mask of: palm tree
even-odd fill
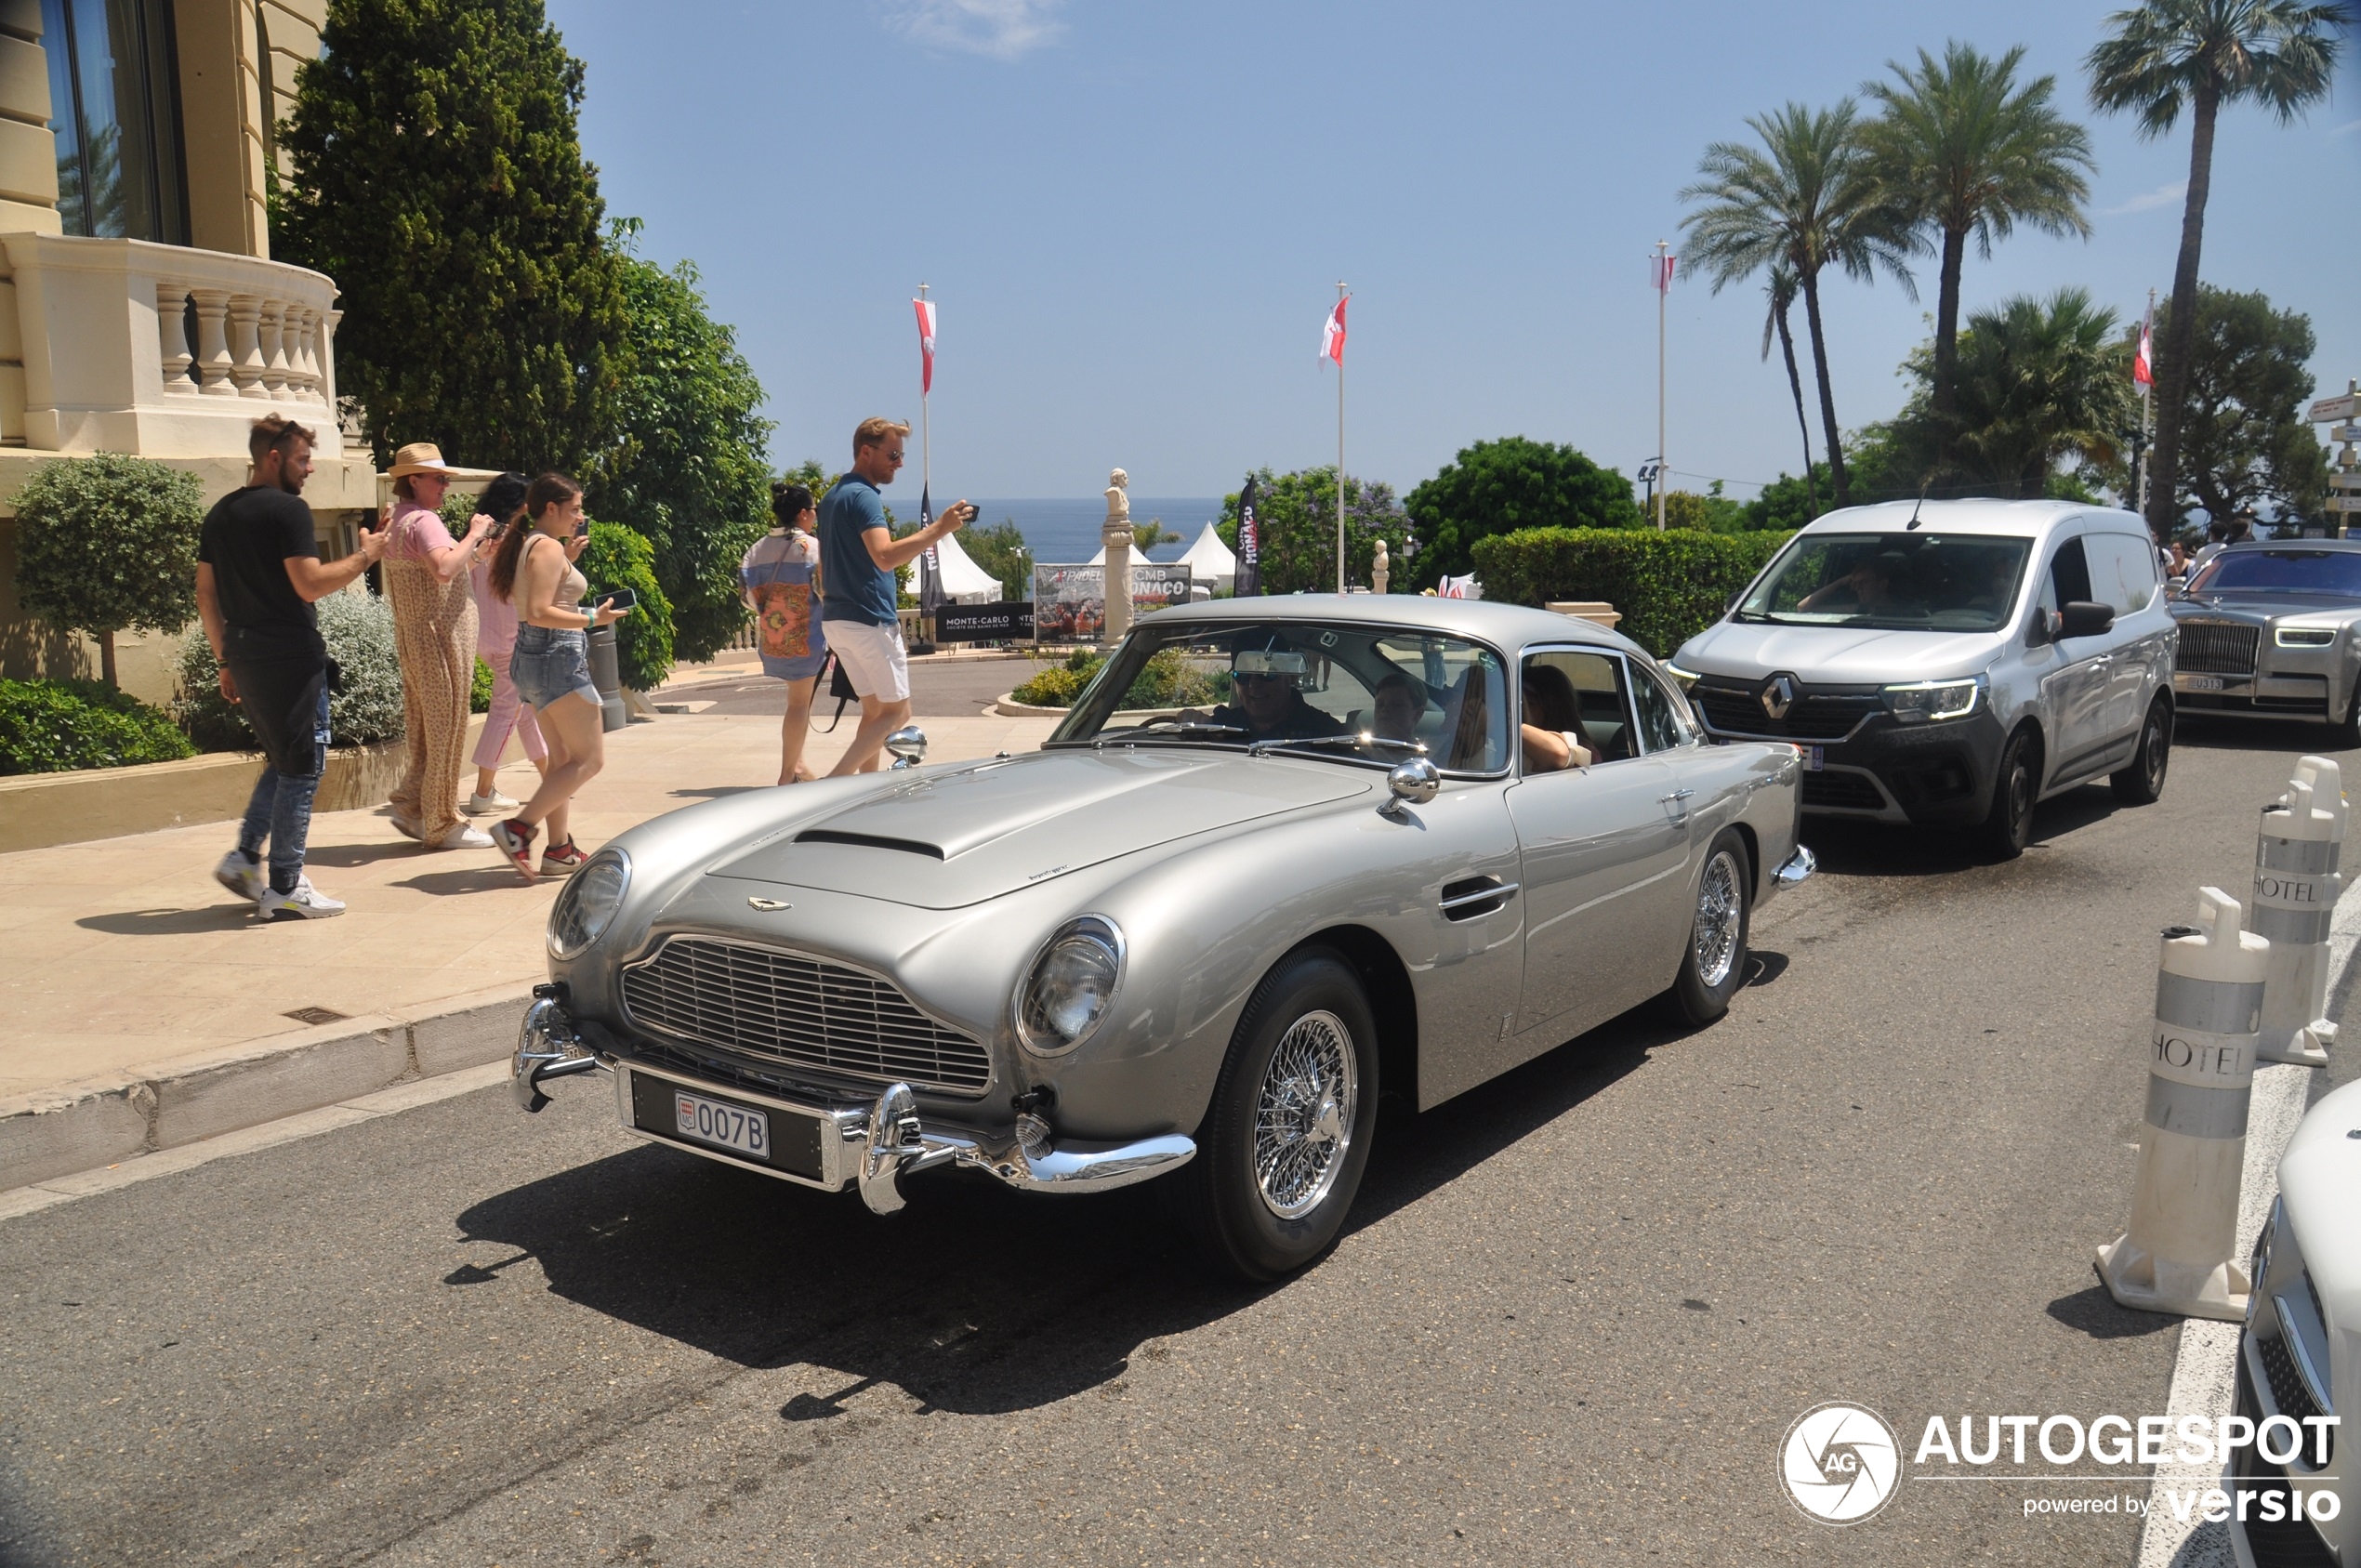
[[[2140,133],[2152,139],[2172,129],[2185,106],[2193,121],[2190,169],[2167,333],[2160,358],[2148,521],[2158,539],[2168,536],[2174,522],[2183,411],[2196,321],[2200,254],[2217,114],[2223,104],[2248,100],[2272,111],[2284,125],[2328,92],[2340,43],[2336,29],[2354,20],[2345,0],[2306,5],[2298,0],[2147,0],[2107,20],[2111,33],[2087,57],[2092,103],[2104,111],[2136,111]]]
[[[2021,296],[1971,315],[1959,339],[1956,364],[1956,423],[1947,471],[2012,497],[2039,498],[2059,462],[2074,455],[2103,466],[2117,461],[2117,444],[2134,412],[2127,343],[2120,337],[2115,311],[2095,306],[2088,291],[2068,286],[2045,300]]]
[[[1834,405],[1820,305],[1819,276],[1830,265],[1866,282],[1883,265],[1916,296],[1904,258],[1921,245],[1902,213],[1893,207],[1861,142],[1856,105],[1849,99],[1824,112],[1791,102],[1774,113],[1751,117],[1746,123],[1764,143],[1761,149],[1733,142],[1713,142],[1700,160],[1701,180],[1680,192],[1682,200],[1705,203],[1684,219],[1692,262],[1712,275],[1714,291],[1778,262],[1791,268],[1805,305],[1836,505],[1848,505],[1849,486]]]
[[[1939,62],[1922,48],[1913,68],[1888,61],[1894,82],[1871,82],[1863,89],[1883,111],[1864,131],[1886,184],[1920,223],[1939,236],[1940,258],[1931,404],[1939,415],[1950,414],[1963,258],[1971,236],[1982,259],[1989,259],[1994,238],[2007,239],[2018,221],[2051,233],[2088,236],[2091,227],[2081,208],[2090,194],[2086,173],[2096,171],[2086,132],[2050,107],[2056,80],[2047,75],[2019,87],[2014,74],[2026,51],[2021,46],[1995,59],[1955,39]]]
[[[1795,273],[1783,260],[1771,265],[1765,287],[1769,304],[1761,348],[1761,358],[1767,361],[1774,333],[1782,351],[1789,380],[1803,446],[1803,472],[1811,515],[1818,516],[1816,484],[1813,471],[1809,425],[1787,314],[1800,288]]]

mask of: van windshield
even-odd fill
[[[2028,541],[1992,535],[1887,533],[1812,534],[1793,541],[1731,614],[1734,621],[1957,631],[1989,631],[2006,625],[2016,600],[2028,554]]]

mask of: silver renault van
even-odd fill
[[[1790,741],[1803,753],[1805,811],[1879,822],[1969,826],[1997,859],[2023,851],[2036,801],[2105,774],[2123,801],[2151,803],[2164,787],[2173,725],[2172,669],[2178,633],[2165,603],[2157,554],[2138,516],[2071,503],[1964,500],[1891,503],[1833,511],[1797,534],[1717,623],[1686,642],[1669,663],[1712,736]]]

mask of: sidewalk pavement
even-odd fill
[[[505,1049],[520,1002],[546,972],[540,935],[559,882],[525,886],[493,850],[426,851],[398,835],[380,809],[316,816],[307,867],[322,889],[350,905],[337,919],[265,926],[210,876],[235,832],[224,823],[0,855],[0,1190],[336,1102],[417,1074],[474,1065]],[[772,784],[777,771],[777,718],[675,715],[609,734],[607,768],[577,798],[573,831],[588,850],[641,821],[705,799]],[[1035,747],[1052,727],[1045,718],[929,718],[930,761],[957,760]],[[806,761],[824,773],[843,752],[851,724],[811,737]],[[535,775],[521,762],[501,772],[503,792],[523,797]]]

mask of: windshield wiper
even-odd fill
[[[1250,755],[1260,756],[1280,747],[1292,746],[1315,747],[1377,745],[1391,746],[1426,756],[1429,748],[1422,743],[1376,736],[1366,731],[1357,734],[1292,738],[1277,737],[1252,742],[1247,748]]]
[[[1157,719],[1122,731],[1100,733],[1088,743],[1095,749],[1110,744],[1137,744],[1143,740],[1154,742],[1167,739],[1177,740],[1194,735],[1246,735],[1247,731],[1243,727],[1208,720]]]

